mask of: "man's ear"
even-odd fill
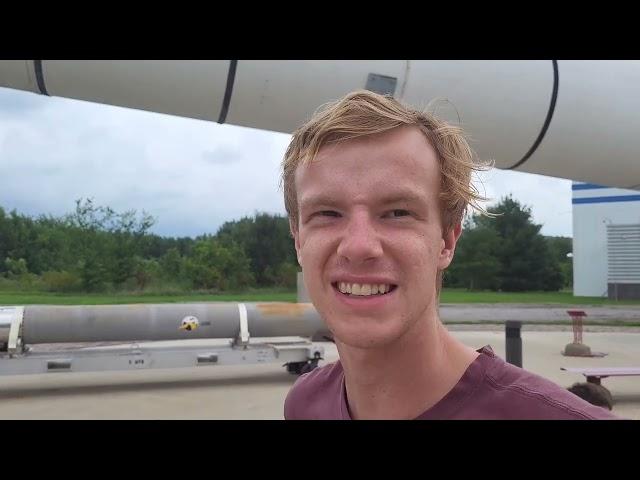
[[[289,218],[289,222],[290,230],[291,234],[294,239],[294,244],[296,251],[298,263],[300,266],[301,264],[300,250],[299,235],[298,228],[297,219],[293,219]]]
[[[453,259],[456,246],[462,232],[462,225],[460,221],[444,232],[441,245],[441,249],[439,253],[438,266],[438,270],[444,270],[450,265]]]

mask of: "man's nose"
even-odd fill
[[[340,257],[344,258],[353,263],[360,263],[380,257],[383,252],[378,233],[372,220],[368,214],[362,212],[350,217],[346,226],[339,244],[337,252]]]

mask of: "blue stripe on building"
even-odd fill
[[[572,198],[572,204],[578,204],[601,203],[623,202],[640,201],[640,195],[624,195],[620,196],[605,196],[601,197],[579,198]]]
[[[594,184],[589,183],[585,183],[583,184],[572,184],[572,190],[589,190],[594,189],[613,188],[617,188],[615,187],[610,187]]]

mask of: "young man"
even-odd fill
[[[601,408],[588,403],[550,381],[504,362],[487,347],[476,351],[455,339],[443,326],[437,312],[442,273],[452,261],[465,209],[482,199],[471,184],[471,171],[485,168],[475,163],[470,149],[459,128],[403,105],[391,98],[360,90],[320,109],[311,120],[295,132],[283,162],[283,189],[295,246],[309,296],[334,337],[340,360],[301,376],[286,397],[284,412],[287,419],[606,419],[616,417]]]

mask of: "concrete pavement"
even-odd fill
[[[282,419],[283,400],[296,377],[289,375],[279,363],[258,365],[224,366],[118,372],[82,373],[51,373],[42,375],[8,376],[0,377],[0,419]],[[586,358],[564,357],[560,353],[566,343],[571,342],[572,334],[567,331],[528,331],[523,328],[523,367],[566,387],[585,380],[583,376],[560,371],[561,366],[640,366],[640,328],[636,332],[585,332],[584,341],[595,351],[608,352],[604,358]],[[615,402],[614,413],[627,418],[640,419],[640,377],[604,378],[603,385],[610,389]],[[501,325],[476,331],[452,329],[454,335],[470,346],[477,348],[488,344],[504,359],[505,349],[504,331]],[[337,353],[333,344],[325,342],[326,361],[336,360]]]

